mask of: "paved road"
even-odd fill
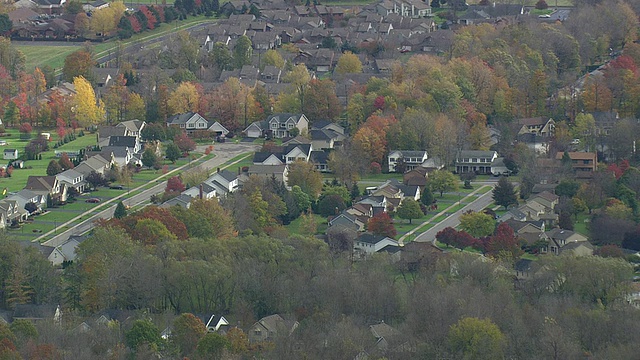
[[[459,218],[462,213],[470,210],[475,211],[481,211],[493,202],[492,197],[492,191],[488,191],[487,193],[481,195],[458,211],[452,214],[439,223],[438,223],[428,230],[417,236],[414,241],[419,242],[434,242],[436,234],[440,231],[448,227],[455,227],[459,225]],[[495,186],[496,182],[491,181],[479,183],[485,185]]]
[[[107,219],[111,218],[118,202],[122,200],[125,205],[134,206],[148,202],[152,195],[162,192],[166,186],[166,181],[163,181],[149,189],[143,191],[129,198],[126,198],[127,194],[125,193],[118,198],[112,199],[108,207],[99,213],[86,220],[74,227],[57,235],[51,239],[43,243],[43,245],[55,247],[67,240],[70,235],[80,235],[86,233],[94,227],[94,221],[101,219]],[[228,143],[216,144],[213,153],[217,156],[204,162],[199,166],[212,170],[212,171],[226,162],[239,155],[256,151],[258,146],[251,144],[242,143],[238,144]]]

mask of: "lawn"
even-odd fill
[[[298,217],[298,218],[294,220],[289,224],[284,227],[289,231],[289,233],[293,235],[298,234],[303,234],[302,225],[302,217]],[[325,234],[327,227],[327,219],[319,214],[311,214],[314,218],[317,225],[317,229],[316,234]]]
[[[585,213],[586,214],[582,214],[578,215],[577,220],[576,220],[574,216],[574,231],[579,233],[589,238],[590,234],[589,230],[588,229],[588,223],[590,219],[590,215]]]
[[[43,45],[37,45],[15,45],[16,48],[20,50],[25,54],[26,60],[25,68],[28,70],[47,64],[56,69],[57,71],[62,69],[66,56],[77,50],[85,44],[79,43],[74,46],[56,46],[55,44]],[[192,17],[174,24],[163,24],[155,29],[138,34],[136,34],[129,39],[120,43],[120,46],[126,46],[149,40],[200,23],[208,21],[214,21],[214,19],[208,19],[202,16]],[[94,58],[98,58],[107,55],[110,51],[114,51],[118,45],[116,41],[108,41],[94,46]],[[156,2],[151,0],[144,0],[139,4],[150,4]],[[126,2],[127,6],[132,3]]]

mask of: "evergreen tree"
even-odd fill
[[[405,198],[399,206],[397,210],[397,214],[400,218],[404,219],[408,219],[410,224],[412,223],[412,219],[419,219],[424,215],[417,201],[410,198]]]
[[[114,213],[113,217],[117,219],[121,219],[125,217],[127,215],[127,211],[125,206],[121,200],[117,205],[115,210]]]
[[[497,205],[504,206],[506,210],[510,205],[514,205],[518,203],[517,196],[515,189],[512,183],[508,181],[505,177],[501,177],[494,189],[492,198]]]
[[[433,193],[429,184],[427,184],[424,189],[421,195],[421,203],[425,205],[425,206],[429,206],[433,204],[434,202],[434,198]]]
[[[360,196],[360,191],[357,183],[355,181],[352,187],[350,195],[352,200],[354,200],[358,197]]]

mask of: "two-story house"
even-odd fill
[[[18,204],[16,200],[9,199],[5,198],[5,199],[0,200],[0,210],[5,220],[7,225],[11,224],[12,222],[16,222],[26,220],[26,217],[23,218],[23,216],[18,210]]]
[[[79,172],[74,169],[68,169],[56,175],[56,176],[61,183],[66,185],[68,189],[72,190],[80,194],[83,193],[85,188],[86,182],[84,179],[84,174]]]
[[[418,151],[396,150],[391,150],[388,156],[389,172],[404,172],[412,170],[420,166],[427,160],[428,156],[426,151]]]
[[[552,118],[540,117],[532,118],[519,119],[518,122],[519,129],[517,135],[530,134],[534,134],[538,136],[545,137],[552,137],[554,133],[555,127],[555,122]]]
[[[218,195],[217,196],[227,195],[226,194],[237,190],[239,186],[239,182],[237,174],[233,172],[226,170],[222,170],[218,168],[216,172],[205,181],[204,183],[208,184],[215,188]]]
[[[571,160],[571,165],[576,174],[576,178],[590,178],[597,169],[597,154],[590,152],[566,152]],[[559,151],[556,155],[556,160],[562,160],[565,153]]]
[[[381,235],[376,235],[369,233],[362,233],[356,240],[354,244],[354,252],[363,256],[370,255],[380,251],[388,246],[395,247],[400,247],[397,241],[389,237]]]
[[[259,122],[255,122],[249,125],[244,131],[249,138],[257,138],[270,135],[275,138],[282,138],[291,137],[293,129],[297,129],[297,133],[302,134],[308,133],[309,121],[304,114],[279,113],[271,115],[265,120]]]
[[[456,160],[456,172],[459,173],[491,174],[491,164],[498,156],[497,151],[462,150],[458,154]]]
[[[190,134],[197,130],[206,131],[209,127],[208,121],[199,114],[195,112],[186,112],[188,113],[178,114],[173,116],[167,119],[167,126],[178,127],[183,130]]]
[[[114,126],[117,127],[122,127],[126,128],[124,136],[134,136],[140,139],[141,133],[146,125],[145,121],[134,119],[135,120],[124,121]]]
[[[67,199],[67,189],[66,185],[62,183],[58,180],[56,176],[28,176],[27,183],[24,189],[30,190],[35,193],[44,197],[51,196],[52,200],[60,202],[65,202]]]

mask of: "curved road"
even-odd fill
[[[118,202],[122,200],[126,205],[133,206],[143,204],[149,201],[152,195],[164,191],[167,181],[163,181],[150,188],[128,198],[126,193],[112,199],[107,202],[108,206],[102,211],[50,239],[41,245],[54,247],[59,245],[68,239],[72,235],[80,235],[86,233],[94,227],[94,221],[101,219],[107,219],[111,218]],[[213,152],[215,157],[204,162],[200,166],[204,168],[214,169],[222,165],[237,156],[244,154],[248,154],[257,150],[257,145],[249,144],[217,143]],[[89,214],[93,210],[90,210],[81,215]],[[185,169],[188,165],[175,170]],[[50,232],[42,236],[42,237],[50,235]],[[70,223],[59,225],[62,227]],[[38,239],[32,240],[37,241]]]

